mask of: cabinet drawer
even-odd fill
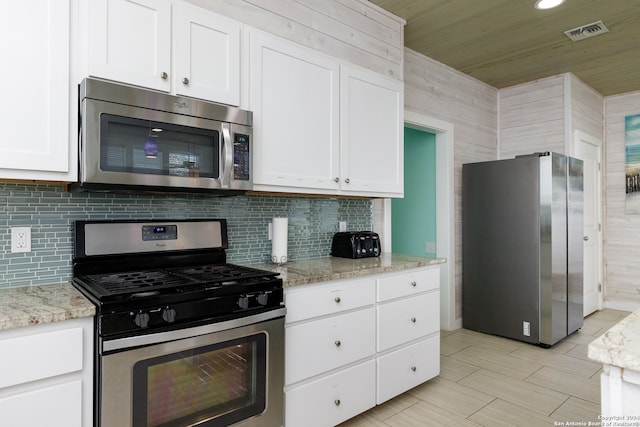
[[[80,379],[68,382],[54,385],[6,397],[0,399],[0,423],[4,426],[38,427],[49,426],[82,427],[82,383]],[[43,358],[40,363],[47,363]]]
[[[323,285],[316,285],[306,288],[293,288],[285,289],[285,301],[287,309],[286,322],[291,323],[297,321],[340,312],[356,308],[375,304],[375,283],[374,278],[356,281],[347,281]]]
[[[376,386],[375,371],[375,361],[372,360],[344,370],[304,385],[288,390],[285,394],[285,426],[290,427],[321,427],[334,426],[350,418],[375,406],[375,390]]]
[[[81,327],[69,329],[36,334],[0,340],[0,352],[2,359],[0,366],[0,388],[11,386],[63,374],[83,370],[83,331]]]
[[[361,310],[306,323],[285,327],[285,384],[291,384],[301,380],[345,365],[375,354],[375,309],[372,307]]]
[[[440,334],[377,358],[377,376],[378,380],[377,393],[377,404],[380,404],[438,375],[440,370]]]
[[[439,292],[434,291],[427,293],[379,305],[377,309],[377,318],[378,338],[377,351],[380,352],[432,333],[439,330]]]
[[[440,284],[439,273],[439,266],[422,269],[409,270],[407,273],[396,274],[377,279],[377,301],[381,302],[393,299],[411,295],[435,289],[439,289]]]

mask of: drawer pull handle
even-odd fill
[[[340,303],[341,302],[341,298],[339,297],[335,297],[334,300],[336,303]]]
[[[413,317],[410,319],[412,323],[416,323],[417,319],[414,317]]]
[[[416,287],[417,286],[417,282],[416,281],[412,281],[411,284],[412,287]]]
[[[168,78],[168,74],[165,72],[161,72],[160,77],[164,80],[166,80]]]
[[[411,369],[411,371],[416,372],[417,368],[416,366],[412,366]]]
[[[338,399],[334,400],[335,407],[336,406],[340,406],[341,402],[339,399]]]
[[[341,346],[341,342],[340,340],[336,340],[334,343],[336,347],[340,347]]]

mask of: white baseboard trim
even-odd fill
[[[609,300],[604,302],[604,308],[612,309],[631,312],[635,311],[640,308],[640,302],[618,301],[613,301]]]

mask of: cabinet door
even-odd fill
[[[440,371],[440,336],[438,334],[424,340],[377,358],[377,404],[380,404],[428,380],[438,375]]]
[[[404,107],[403,94],[403,83],[369,71],[346,66],[341,66],[341,101],[340,109],[341,131],[341,163],[340,174],[342,191],[362,195],[383,195],[403,197],[403,111]]]
[[[69,181],[76,180],[74,164],[70,162],[69,120],[70,116],[70,1],[38,0],[27,2],[14,2],[0,17],[0,36],[2,40],[2,57],[5,65],[0,68],[0,78],[3,82],[3,95],[5,102],[0,103],[0,116],[2,120],[2,138],[0,142],[0,178],[57,180]]]
[[[82,381],[78,379],[72,381],[41,388],[6,397],[0,397],[0,425],[5,426],[36,427],[49,426],[82,427]]]
[[[298,188],[337,190],[339,185],[334,181],[338,176],[339,156],[339,66],[336,61],[316,53],[309,49],[253,30],[250,35],[250,107],[254,113],[254,184],[259,190],[261,185]]]
[[[171,5],[169,0],[90,0],[89,5],[89,73],[95,76],[164,91],[170,91],[171,37]]]
[[[383,304],[377,305],[377,324],[378,332],[377,351],[381,352],[397,346],[428,335],[439,330],[439,291],[434,291],[427,293]]]
[[[376,382],[375,361],[371,360],[327,376],[295,388],[285,391],[286,405],[285,426],[290,427],[321,427],[334,426],[375,406],[375,396]]]
[[[375,355],[375,309],[373,307],[345,314],[333,316],[309,322],[296,324],[285,328],[285,355],[287,362],[285,368],[285,384],[292,384],[299,381],[371,356]]]
[[[312,318],[338,313],[373,304],[375,303],[375,284],[374,279],[365,279],[363,280],[348,280],[330,284],[314,284],[309,287],[293,287],[285,288],[285,302],[287,307],[286,322],[290,323]]]
[[[174,57],[174,90],[177,94],[219,102],[239,106],[240,90],[239,76],[240,72],[240,39],[241,23],[206,10],[183,2],[179,2],[174,5],[173,13],[174,31],[173,47]]]

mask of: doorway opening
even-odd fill
[[[461,312],[461,295],[456,293],[456,268],[455,247],[454,188],[454,123],[447,122],[410,111],[405,111],[405,127],[435,135],[435,221],[436,225],[435,246],[435,257],[446,258],[446,263],[440,265],[440,328],[446,330],[453,330],[462,327],[462,318],[456,315],[456,305],[460,306]],[[392,203],[390,198],[374,203],[378,227],[382,234],[383,252],[391,252],[392,233],[391,217]]]

